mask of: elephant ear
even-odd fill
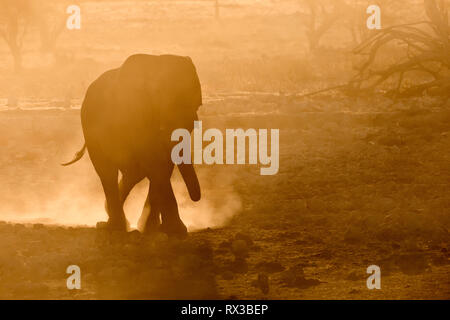
[[[184,127],[187,119],[193,119],[192,124],[196,116],[196,112],[198,108],[202,103],[202,97],[200,83],[196,70],[191,58],[171,55],[165,55],[157,56],[141,54],[137,54],[130,57],[126,60],[120,69],[119,82],[128,88],[128,92],[134,92],[134,95],[139,96],[139,101],[143,101],[143,106],[152,122],[152,128],[159,130],[170,130],[175,128]]]
[[[149,113],[152,120],[152,127],[158,131],[164,130],[168,127],[167,118],[167,106],[170,105],[170,95],[168,87],[165,80],[160,77],[149,76],[147,79],[145,87],[146,93],[146,107]]]
[[[196,99],[197,109],[203,104],[202,97],[202,93],[200,81],[198,76],[196,68],[191,58],[189,57],[187,57],[189,62],[192,67],[193,71],[193,76],[194,88],[196,92]]]
[[[164,101],[158,105],[163,106],[160,111],[161,126],[166,126],[173,129],[182,127],[192,130],[194,120],[197,120],[197,111],[202,102],[202,96],[200,82],[194,65],[190,57],[172,56],[164,56],[162,64],[165,66],[163,72],[159,77],[158,86],[159,91],[158,95]]]

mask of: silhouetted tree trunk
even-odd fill
[[[64,28],[64,21],[60,23],[53,27],[49,26],[44,22],[46,21],[43,21],[39,23],[39,29],[41,44],[41,51],[44,52],[53,52],[55,48],[57,39]]]
[[[22,70],[22,53],[20,48],[11,48],[12,55],[14,60],[14,70],[16,73],[20,73]]]
[[[324,34],[334,25],[341,15],[340,4],[341,6],[340,0],[335,0],[335,2],[331,4],[331,10],[326,8],[326,3],[316,0],[306,0],[306,4],[308,7],[309,12],[307,21],[305,23],[306,31],[306,35],[308,39],[309,49],[312,53],[319,47],[320,41]]]
[[[219,0],[215,0],[215,18],[218,19],[220,18]]]
[[[20,72],[22,69],[22,50],[24,37],[27,31],[31,9],[31,2],[28,0],[0,0],[0,36],[6,41],[14,60],[14,69],[16,73]]]
[[[46,53],[54,53],[55,48],[57,40],[60,35],[64,29],[66,24],[66,18],[64,7],[65,1],[59,0],[57,3],[61,5],[56,6],[53,4],[42,4],[33,7],[33,20],[37,26],[40,38],[40,48],[41,52]]]

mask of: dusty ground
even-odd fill
[[[148,299],[177,298],[308,299],[450,299],[449,215],[450,201],[449,187],[450,105],[439,106],[434,99],[409,100],[395,103],[380,97],[362,100],[327,97],[304,100],[280,96],[245,95],[212,99],[202,107],[201,117],[205,127],[230,128],[280,128],[280,173],[274,176],[260,176],[256,166],[204,166],[200,168],[200,181],[205,190],[203,200],[212,204],[189,213],[210,219],[196,226],[216,226],[191,232],[187,241],[168,239],[163,235],[144,237],[136,231],[125,235],[105,233],[92,227],[51,226],[54,221],[92,225],[105,217],[102,210],[103,200],[95,175],[87,159],[72,168],[60,168],[58,163],[69,158],[82,143],[77,111],[5,111],[0,113],[0,143],[1,215],[6,220],[31,220],[47,223],[0,223],[0,298],[52,298],[63,299],[128,298]],[[66,267],[72,263],[81,267],[83,289],[70,291],[66,287]],[[368,290],[366,268],[373,263],[381,268],[381,290]],[[219,217],[228,205],[234,208],[225,221]],[[224,175],[234,176],[225,182],[217,178]]]
[[[80,31],[63,31],[52,52],[41,52],[38,29],[32,26],[24,41],[24,71],[19,76],[12,73],[12,59],[5,42],[0,42],[0,109],[78,106],[90,82],[107,69],[119,66],[130,54],[141,52],[154,54],[169,53],[191,56],[196,64],[206,98],[200,116],[206,128],[280,128],[280,173],[274,176],[260,176],[256,166],[203,166],[198,169],[204,199],[196,206],[187,200],[185,188],[175,176],[175,188],[183,219],[192,231],[186,241],[169,240],[163,235],[147,238],[136,232],[124,235],[106,233],[95,229],[95,222],[105,219],[102,190],[87,157],[72,167],[62,168],[59,163],[69,160],[82,144],[78,110],[0,111],[0,220],[8,221],[0,224],[0,299],[34,298],[80,299],[113,298],[161,299],[166,298],[319,299],[450,299],[449,260],[450,195],[449,190],[450,105],[428,98],[395,102],[379,97],[352,99],[329,96],[300,100],[287,95],[344,83],[351,73],[356,60],[349,53],[355,44],[348,29],[339,23],[322,38],[320,51],[309,52],[305,30],[305,13],[299,1],[253,1],[225,2],[219,21],[215,19],[212,1],[85,1],[81,2],[83,25]],[[134,226],[138,221],[146,186],[140,184],[127,206],[127,216]],[[73,264],[81,267],[82,289],[70,291],[66,288],[66,267]],[[368,290],[366,268],[373,263],[381,268],[381,290]],[[408,6],[405,18],[409,22],[423,20],[424,8]],[[383,62],[394,60],[398,48],[389,48]],[[263,95],[256,92],[276,92]]]

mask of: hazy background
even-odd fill
[[[4,34],[0,41],[0,109],[11,110],[16,108],[37,110],[57,108],[79,109],[86,88],[98,75],[108,69],[117,67],[130,55],[136,53],[160,54],[167,53],[190,56],[197,67],[205,98],[205,106],[200,110],[205,114],[212,112],[207,103],[222,102],[225,113],[268,112],[281,111],[276,103],[268,110],[262,110],[252,101],[235,111],[232,99],[248,99],[251,94],[262,93],[281,95],[292,95],[343,83],[352,76],[352,68],[359,59],[350,52],[367,34],[365,10],[369,4],[378,3],[382,9],[382,25],[424,18],[421,1],[289,1],[285,0],[239,1],[107,1],[1,0],[0,5],[0,28]],[[0,219],[36,219],[49,222],[93,224],[104,216],[100,184],[88,160],[71,168],[60,168],[58,164],[70,158],[83,141],[76,112],[51,113],[47,115],[35,112],[18,114],[3,119],[0,138],[2,149],[3,165],[1,169],[4,186],[0,201]],[[193,228],[221,225],[241,207],[239,198],[229,187],[226,200],[212,206],[207,197],[198,205],[206,215],[194,214],[188,224]],[[146,187],[143,183],[127,205],[133,226],[141,209]],[[71,3],[81,7],[81,30],[66,29],[66,21],[70,15],[65,12]],[[179,198],[185,218],[195,208],[192,204]],[[176,183],[176,191],[185,197],[183,186]],[[391,48],[384,59],[392,59],[396,52]],[[227,173],[227,182],[231,185],[234,176]],[[33,160],[45,161],[38,166]],[[204,185],[212,179],[204,178]]]
[[[328,299],[449,299],[450,237],[449,163],[450,159],[450,55],[448,15],[437,13],[432,4],[450,5],[444,0],[338,0],[130,1],[0,0],[0,284],[0,298],[41,298],[74,299],[129,298]],[[191,57],[196,65],[204,93],[204,104],[198,112],[204,128],[255,128],[280,129],[280,170],[276,176],[260,176],[258,166],[197,166],[203,199],[194,205],[176,171],[173,180],[182,218],[192,232],[186,241],[175,242],[162,235],[147,238],[135,232],[114,236],[92,228],[70,228],[66,225],[92,225],[107,218],[101,184],[87,156],[75,165],[64,168],[58,164],[70,160],[83,142],[78,110],[87,86],[105,70],[118,67],[130,55],[138,52],[152,54],[172,53]],[[135,227],[144,202],[147,186],[144,182],[135,189],[126,205],[127,217]],[[67,290],[65,269],[72,263],[82,268],[83,290]],[[81,30],[65,29],[67,6],[75,3],[81,7]],[[366,26],[368,4],[380,5],[382,32],[370,31]],[[382,290],[368,290],[366,268],[374,263],[382,269]],[[340,84],[342,88],[310,96],[301,95]],[[363,64],[380,41],[384,44],[369,64]],[[6,223],[1,220],[34,222],[34,224]],[[422,22],[426,23],[389,28],[394,25]],[[376,78],[387,74],[386,80],[378,84]],[[372,90],[364,90],[371,83],[377,84]]]
[[[13,3],[24,3],[18,14],[17,34],[22,71],[20,77],[13,72],[14,62],[11,49],[4,40],[0,42],[0,97],[4,99],[14,96],[24,99],[81,99],[87,86],[102,71],[120,65],[126,57],[137,52],[153,54],[171,53],[191,56],[197,66],[204,91],[207,95],[232,91],[303,92],[318,82],[323,86],[323,81],[340,82],[350,75],[355,58],[349,53],[369,32],[366,26],[368,4],[379,4],[382,11],[382,27],[408,21],[422,21],[425,16],[422,1],[409,0],[385,1],[335,0],[306,1],[270,0],[253,1],[245,0],[233,1],[219,0],[218,15],[216,15],[216,2],[203,0],[191,1],[63,1],[45,0],[41,1],[21,0]],[[81,30],[69,30],[65,28],[65,22],[69,15],[64,12],[69,4],[77,4],[81,9]],[[8,17],[0,5],[0,18],[5,26]],[[392,60],[394,52],[390,51],[389,56]]]

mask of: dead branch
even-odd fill
[[[450,31],[448,19],[448,11],[445,1],[429,0],[424,0],[424,4],[429,20],[412,23],[402,24],[376,31],[353,50],[354,54],[366,57],[362,64],[356,68],[356,73],[347,85],[354,91],[366,94],[375,90],[394,77],[399,77],[395,88],[387,91],[397,97],[405,97],[422,94],[426,92],[450,97],[450,90],[442,90],[442,88],[450,88],[450,52],[449,39]],[[395,45],[398,49],[398,44],[406,49],[405,57],[400,60],[385,67],[378,67],[376,61],[384,48],[391,48]],[[409,73],[419,73],[427,77],[426,81],[420,80],[405,89],[404,78]],[[434,70],[429,65],[438,65],[440,69]]]

